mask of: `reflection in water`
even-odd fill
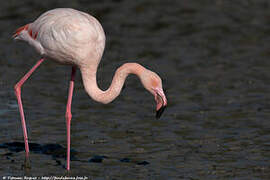
[[[62,145],[56,144],[45,144],[43,145],[35,143],[29,143],[29,148],[31,153],[34,153],[47,155],[51,156],[53,160],[55,160],[56,164],[65,168],[64,163],[62,164],[61,160],[65,159],[66,155],[66,149],[61,146]],[[10,160],[11,164],[15,162],[13,158],[12,158],[15,154],[13,153],[18,153],[25,150],[24,143],[25,142],[9,142],[11,143],[6,143],[0,144],[0,149],[6,149],[10,152],[7,152],[3,154],[2,155],[6,157],[6,159]],[[102,163],[104,159],[111,159],[118,160],[115,158],[111,158],[107,156],[101,155],[95,155],[89,159],[88,162],[92,163]],[[132,160],[129,158],[123,158],[119,159],[119,162],[131,163],[135,163],[138,165],[146,165],[150,163],[146,161],[136,161]],[[88,161],[83,160],[79,160],[76,156],[78,154],[75,150],[71,149],[71,161],[78,161],[84,163]],[[31,169],[30,159],[25,157],[25,161],[24,165],[25,169]]]

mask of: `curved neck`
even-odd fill
[[[82,76],[83,83],[86,91],[93,100],[106,104],[109,103],[115,99],[120,93],[126,78],[129,74],[133,74],[137,75],[140,79],[145,69],[144,67],[139,64],[135,63],[126,63],[117,69],[115,73],[111,84],[109,88],[105,91],[102,90],[98,87],[96,77],[96,73],[97,69],[95,68],[88,67],[80,68]]]

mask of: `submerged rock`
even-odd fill
[[[92,157],[89,161],[90,162],[98,163],[102,163],[102,162],[104,158],[108,158],[109,157],[105,156],[96,155]]]

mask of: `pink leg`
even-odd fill
[[[24,136],[25,148],[26,153],[26,157],[29,157],[29,150],[28,141],[26,125],[25,120],[23,108],[21,97],[21,87],[24,83],[31,75],[40,65],[44,60],[44,58],[42,58],[32,67],[30,71],[26,73],[20,81],[16,84],[14,88],[18,103],[19,107],[20,114],[21,118],[22,127]]]
[[[66,109],[66,113],[65,118],[66,116],[67,135],[67,170],[70,170],[70,127],[72,115],[71,112],[71,108],[72,98],[74,86],[74,82],[76,70],[76,68],[74,65],[72,68],[71,78],[69,88],[68,99]]]

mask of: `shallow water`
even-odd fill
[[[10,142],[13,148],[0,146],[0,175],[5,176],[43,176],[87,176],[94,179],[270,179],[270,173],[270,109],[270,62],[269,41],[270,25],[270,2],[265,0],[213,1],[178,0],[160,1],[156,0],[140,1],[126,1],[120,0],[104,1],[98,0],[89,2],[85,0],[71,1],[20,1],[11,0],[1,2],[0,13],[0,120],[1,124],[0,145]],[[98,71],[98,83],[102,89],[106,89],[110,84],[114,71],[123,63],[133,61],[140,63],[158,73],[162,78],[168,97],[169,105],[160,120],[156,120],[154,114],[154,100],[142,87],[136,77],[132,76],[127,79],[126,87],[118,98],[110,105],[102,105],[91,100],[84,91],[79,72],[76,77],[72,109],[71,146],[75,155],[71,162],[71,172],[66,174],[64,157],[46,153],[41,149],[47,144],[55,144],[64,155],[66,143],[65,119],[64,114],[71,68],[46,61],[23,87],[22,94],[30,142],[39,147],[39,151],[31,151],[31,169],[24,167],[24,152],[20,149],[23,138],[17,104],[12,87],[36,61],[39,57],[27,44],[17,43],[11,40],[12,33],[16,28],[29,22],[45,11],[57,7],[72,7],[92,14],[98,18],[103,26],[107,36],[106,49]],[[20,148],[18,152],[13,149]]]

